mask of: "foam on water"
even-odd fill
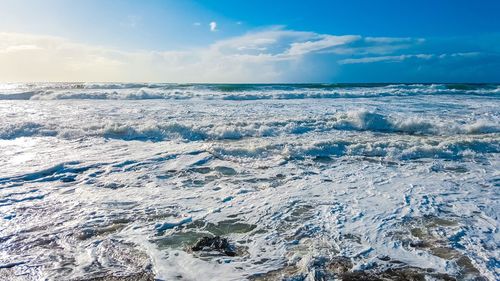
[[[498,116],[467,116],[452,120],[441,119],[437,116],[423,116],[423,114],[396,114],[392,116],[367,110],[337,110],[326,114],[318,113],[282,118],[271,117],[268,121],[257,118],[240,120],[236,116],[232,121],[219,118],[205,122],[201,120],[181,120],[186,117],[169,116],[163,112],[152,112],[152,117],[146,110],[138,111],[128,107],[130,116],[120,116],[116,118],[99,113],[100,116],[92,116],[96,109],[92,108],[83,109],[81,113],[85,115],[92,115],[87,119],[79,118],[78,114],[62,112],[55,112],[50,116],[50,120],[40,120],[40,113],[48,114],[48,108],[40,108],[35,115],[27,116],[30,112],[24,112],[15,116],[14,110],[23,110],[24,104],[17,104],[5,105],[13,108],[8,112],[4,112],[6,118],[10,118],[11,122],[0,124],[0,139],[14,139],[19,137],[52,136],[69,139],[75,139],[89,137],[97,137],[130,140],[150,140],[154,141],[169,140],[195,141],[204,140],[234,140],[259,137],[273,137],[295,135],[308,135],[317,133],[351,131],[378,133],[396,133],[402,135],[419,135],[442,136],[465,135],[486,135],[500,132]],[[189,107],[193,104],[182,104],[178,106]],[[212,112],[199,112],[205,116]],[[105,111],[106,105],[98,107]],[[67,110],[71,105],[64,105]],[[51,107],[50,103],[45,105]]]
[[[423,268],[430,279],[449,274],[461,280],[474,280],[480,276],[492,280],[500,278],[498,263],[499,227],[500,101],[496,85],[213,85],[63,83],[59,84],[3,84],[0,89],[0,280],[76,280],[114,276],[127,276],[132,279],[189,280],[272,280],[280,276],[296,280],[313,280],[330,275],[335,260],[341,258],[352,264],[354,271],[381,272],[390,268]],[[229,239],[238,255],[231,257],[215,253],[193,252],[188,249],[199,237],[220,235]]]

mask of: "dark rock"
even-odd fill
[[[384,261],[389,261],[392,259],[388,256],[384,255],[380,256],[378,256],[378,259]]]
[[[416,241],[410,241],[409,244],[410,247],[419,248],[424,248],[429,247],[428,243],[424,242],[426,241],[418,240],[414,240]]]
[[[220,236],[210,237],[205,236],[198,240],[195,245],[191,247],[191,251],[217,251],[224,254],[228,256],[236,256],[237,254],[234,247],[232,246],[226,238],[221,238]]]

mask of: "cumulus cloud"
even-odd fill
[[[447,53],[443,52],[427,53],[418,53],[414,50],[425,41],[410,38],[364,37],[357,35],[344,35],[340,36],[301,31],[287,30],[280,27],[271,27],[266,29],[218,41],[207,46],[194,49],[175,51],[124,51],[119,49],[78,43],[58,37],[11,33],[0,33],[0,81],[92,81],[195,82],[247,82],[299,82],[318,81],[324,77],[331,77],[347,65],[358,66],[381,62],[392,62],[446,60],[468,59],[481,56],[478,52]]]
[[[214,21],[213,21],[209,23],[210,29],[210,31],[214,32],[217,31],[217,23]]]

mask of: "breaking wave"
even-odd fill
[[[86,123],[51,123],[23,122],[16,124],[6,124],[0,127],[0,139],[12,139],[20,137],[43,136],[56,136],[71,139],[86,137],[98,137],[129,140],[149,140],[153,141],[172,140],[192,141],[211,140],[236,140],[254,137],[270,137],[339,131],[354,131],[378,133],[416,135],[424,136],[475,135],[500,133],[500,128],[498,124],[482,120],[467,124],[459,124],[429,119],[396,117],[386,116],[369,110],[357,110],[337,113],[333,116],[314,119],[305,118],[301,119],[237,122],[190,123],[149,121],[139,122],[128,121],[124,122]]]
[[[207,148],[207,151],[222,159],[235,160],[240,160],[262,158],[270,158],[279,156],[285,159],[294,160],[308,158],[324,160],[330,158],[336,158],[345,156],[362,157],[377,157],[404,160],[408,160],[425,158],[454,160],[466,158],[473,158],[486,153],[500,153],[500,141],[492,137],[472,138],[467,138],[447,137],[449,138],[427,139],[418,139],[412,138],[404,141],[385,138],[379,140],[357,139],[343,139],[328,141],[322,141],[312,142],[308,144],[292,142],[271,145],[255,146],[242,145],[241,147],[234,147],[228,148],[222,145],[212,145]]]

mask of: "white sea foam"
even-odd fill
[[[398,265],[431,269],[426,274],[446,273],[462,280],[472,280],[480,275],[490,280],[498,280],[499,209],[500,121],[498,87],[493,85],[204,85],[70,83],[66,84],[10,84],[0,86],[0,278],[8,280],[18,276],[49,280],[90,278],[108,275],[136,277],[149,274],[160,280],[188,279],[193,280],[240,280],[248,278],[286,276],[298,279],[328,274],[329,262],[341,257],[350,261],[356,270],[381,271]],[[235,257],[189,250],[196,240],[208,234],[227,237],[239,254]]]
[[[209,122],[188,120],[184,121],[167,121],[158,111],[157,122],[152,115],[146,120],[126,116],[120,121],[81,119],[68,118],[63,111],[60,116],[55,115],[46,122],[40,122],[39,117],[28,120],[23,114],[9,123],[5,123],[0,126],[0,139],[14,139],[19,137],[36,136],[54,136],[69,139],[75,139],[89,137],[97,137],[130,140],[150,140],[154,141],[169,140],[194,141],[207,140],[235,140],[247,138],[266,137],[274,137],[290,135],[307,135],[325,132],[359,131],[376,133],[439,136],[470,135],[484,135],[500,133],[500,126],[497,122],[497,118],[490,120],[479,119],[475,120],[459,120],[440,120],[435,118],[415,117],[405,117],[404,115],[388,116],[368,110],[352,110],[347,112],[339,111],[333,114],[311,119],[308,115],[303,118],[264,120],[230,121],[224,120],[213,120]]]

